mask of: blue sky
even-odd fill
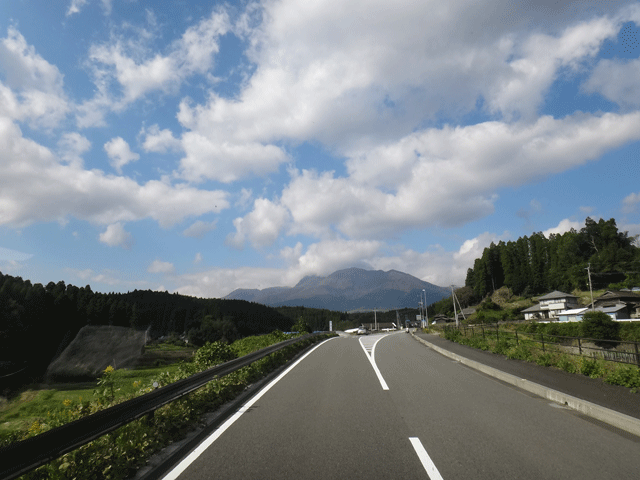
[[[438,285],[463,284],[467,270],[488,244],[541,231],[547,234],[582,228],[586,217],[616,219],[621,230],[640,235],[640,80],[640,2],[610,1],[552,2],[462,1],[297,1],[233,2],[106,0],[29,1],[0,0],[0,271],[44,284],[61,281],[105,292],[154,289],[205,297],[222,297],[235,289],[293,285],[307,274],[325,275],[346,267],[403,271]]]

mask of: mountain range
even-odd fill
[[[274,287],[263,289],[238,289],[223,298],[244,300],[271,306],[300,306],[341,311],[408,308],[417,308],[421,298],[426,294],[426,303],[430,304],[450,295],[450,290],[421,280],[408,274],[394,270],[385,272],[381,270],[372,271],[359,268],[350,268],[337,271],[325,277],[319,276],[306,276],[293,287]]]

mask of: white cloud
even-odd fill
[[[173,264],[169,262],[165,262],[155,259],[150,265],[147,270],[150,273],[154,273],[171,274],[175,273],[175,268]]]
[[[214,55],[219,51],[218,38],[230,29],[228,14],[221,10],[214,10],[211,15],[185,31],[180,39],[173,43],[167,55],[152,52],[143,45],[148,40],[149,32],[142,31],[140,37],[134,40],[116,36],[111,43],[91,46],[89,56],[93,66],[96,84],[100,84],[116,82],[122,90],[122,98],[112,100],[111,108],[117,110],[153,91],[169,92],[174,90],[186,79],[195,74],[204,74],[212,68]],[[103,96],[108,90],[101,88]]]
[[[251,46],[247,56],[257,67],[238,96],[228,99],[211,93],[204,105],[191,106],[183,102],[178,119],[193,135],[183,137],[184,143],[199,142],[201,150],[210,151],[224,159],[225,146],[239,143],[267,147],[282,139],[315,140],[346,150],[366,146],[411,132],[421,122],[434,120],[436,112],[443,111],[455,117],[476,109],[478,100],[483,99],[487,110],[506,117],[532,117],[561,68],[567,67],[574,70],[597,53],[603,41],[615,35],[623,17],[597,17],[598,13],[610,13],[595,2],[585,2],[568,14],[563,5],[545,5],[545,32],[522,33],[540,13],[531,9],[523,10],[504,1],[466,2],[396,2],[391,10],[387,2],[305,2],[285,0],[265,4],[260,16],[253,9],[239,20],[237,33],[248,35]],[[189,179],[203,177],[226,181],[224,173],[212,160],[208,169],[201,166],[205,156],[188,152],[182,164],[182,174]],[[247,19],[259,17],[264,21],[253,29],[248,27]],[[588,12],[588,21],[567,20],[569,15],[584,19],[583,12]]]
[[[195,256],[193,262],[194,265],[200,264],[202,262],[203,258],[201,253],[199,251]]]
[[[542,232],[548,239],[551,234],[561,235],[573,229],[578,231],[584,226],[584,222],[574,221],[567,219],[562,219],[556,227],[550,228]]]
[[[206,233],[215,229],[218,221],[206,222],[198,220],[186,229],[183,231],[183,235],[189,237],[201,238],[205,236]]]
[[[88,3],[88,0],[71,0],[69,7],[67,11],[66,16],[70,16],[74,14],[79,13],[82,7]]]
[[[148,152],[154,152],[163,153],[177,151],[181,150],[181,144],[180,140],[175,138],[169,129],[160,130],[158,125],[152,125],[148,131],[142,130],[141,133],[145,135],[143,146],[144,150]]]
[[[622,201],[623,205],[623,210],[625,213],[629,213],[634,212],[640,202],[640,192],[638,193],[632,193],[626,196]]]
[[[33,254],[29,254],[18,251],[0,246],[0,261],[21,262],[29,259],[33,257]]]
[[[137,161],[140,157],[140,155],[131,151],[128,143],[122,137],[116,137],[104,144],[104,149],[107,153],[111,161],[111,164],[117,172],[121,174],[123,166],[133,161]]]
[[[174,290],[181,294],[204,298],[221,298],[238,288],[264,288],[272,286],[284,285],[284,271],[276,268],[239,267],[234,269],[217,268],[198,273],[181,275],[179,287]]]
[[[104,225],[150,218],[155,219],[163,227],[168,227],[188,217],[218,212],[229,207],[228,192],[201,190],[182,184],[172,185],[163,181],[150,180],[142,185],[127,177],[107,175],[98,170],[84,170],[76,163],[65,165],[58,161],[51,151],[31,140],[24,138],[19,128],[10,121],[0,115],[0,225],[25,226],[38,221],[61,221],[70,216]],[[76,136],[82,150],[87,144]]]
[[[119,246],[126,249],[130,249],[133,245],[133,239],[130,233],[125,231],[122,223],[116,223],[108,226],[105,232],[101,233],[99,236],[100,241],[110,246]]]
[[[4,73],[5,83],[0,83],[0,114],[19,121],[29,121],[32,127],[39,127],[52,128],[58,125],[70,110],[70,106],[63,91],[63,76],[58,69],[36,53],[35,48],[28,45],[21,33],[15,27],[9,27],[7,37],[0,40],[0,73]]]
[[[90,268],[82,269],[66,268],[65,271],[77,278],[83,283],[88,282],[94,288],[100,284],[109,286],[110,287],[117,286],[125,290],[141,289],[145,289],[149,288],[149,282],[142,280],[131,280],[131,276],[111,269],[104,269],[99,273]]]
[[[429,129],[411,134],[395,142],[370,150],[354,152],[347,162],[349,177],[335,177],[333,172],[292,171],[292,180],[284,190],[280,202],[291,212],[292,222],[289,232],[318,236],[329,235],[334,229],[351,238],[385,237],[408,228],[423,228],[429,226],[457,226],[492,213],[499,188],[526,184],[580,165],[597,158],[608,150],[640,139],[640,112],[623,115],[609,113],[598,116],[578,114],[560,119],[542,117],[534,124],[489,122],[463,127],[446,126],[440,129]]]
[[[58,143],[59,154],[62,160],[75,168],[83,168],[83,162],[82,155],[91,149],[91,143],[87,138],[76,132],[71,132],[62,135]]]
[[[608,99],[622,106],[636,108],[640,106],[640,86],[636,80],[640,77],[640,59],[627,60],[613,59],[603,59],[598,64],[587,81],[582,86],[583,90],[588,93],[599,93]]]
[[[497,75],[489,88],[487,98],[490,109],[510,117],[515,114],[530,119],[535,118],[537,109],[552,83],[556,79],[558,70],[564,66],[576,69],[582,61],[597,54],[602,43],[606,39],[612,37],[617,33],[619,26],[617,21],[604,17],[568,27],[557,36],[547,34],[535,33],[526,40],[520,48],[521,52],[512,60],[507,62],[507,68]]]
[[[224,139],[218,130],[210,130],[206,133],[186,132],[182,137],[182,147],[187,155],[181,160],[180,169],[181,176],[190,181],[196,182],[205,179],[211,179],[226,183],[230,183],[251,175],[264,175],[275,172],[281,164],[288,160],[287,154],[279,147],[250,141],[244,142]],[[183,119],[182,114],[182,108],[179,117]]]
[[[250,242],[254,248],[259,248],[270,245],[276,240],[287,223],[289,219],[289,215],[287,209],[267,199],[256,199],[254,203],[254,210],[242,218],[236,218],[233,222],[236,232],[227,238],[227,243],[237,248],[242,248],[246,239]]]

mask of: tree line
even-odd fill
[[[578,231],[573,229],[563,234],[551,234],[548,238],[541,232],[519,238],[515,241],[493,243],[483,251],[482,257],[475,260],[473,267],[468,269],[464,286],[472,290],[473,297],[477,301],[503,286],[507,286],[516,295],[528,296],[546,293],[555,289],[569,293],[576,289],[584,290],[589,288],[589,267],[592,288],[628,288],[640,286],[640,250],[637,237],[618,230],[615,219],[595,221],[588,217],[585,221],[585,226]]]
[[[0,384],[4,376],[24,364],[28,365],[28,374],[36,377],[44,372],[50,361],[70,343],[84,325],[110,325],[130,327],[148,331],[151,337],[173,336],[191,339],[193,344],[200,345],[207,341],[222,340],[232,341],[247,336],[269,333],[275,330],[288,331],[300,315],[298,311],[279,310],[262,305],[241,300],[205,299],[148,290],[123,293],[106,293],[94,292],[89,285],[82,287],[67,284],[63,281],[49,282],[46,286],[0,273]],[[330,315],[313,313],[310,309],[306,309],[314,329],[327,330]]]

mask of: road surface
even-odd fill
[[[640,439],[483,375],[437,353],[402,332],[358,337],[336,337],[320,344],[228,421],[164,478],[168,479],[381,479],[559,479],[640,479]]]

